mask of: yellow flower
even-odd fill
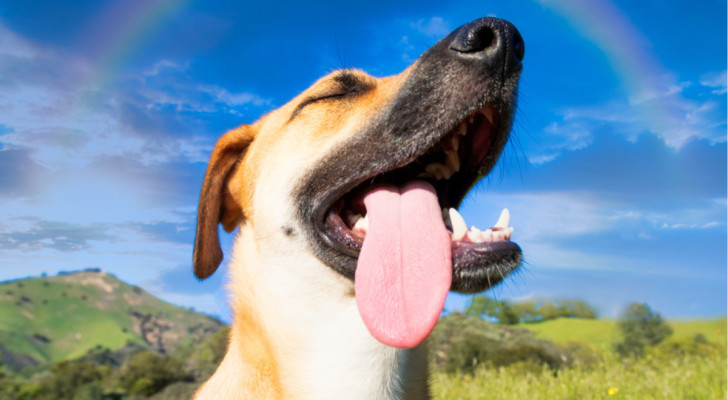
[[[617,394],[619,390],[615,387],[610,387],[608,390],[608,394],[609,396],[613,396]]]

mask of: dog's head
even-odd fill
[[[447,234],[447,249],[435,250],[435,258],[449,257],[446,289],[467,293],[479,292],[496,284],[521,263],[521,249],[510,240],[509,222],[502,220],[486,232],[468,231],[458,213],[446,210],[457,207],[473,185],[491,171],[507,142],[513,118],[524,47],[519,33],[509,22],[485,17],[462,26],[425,52],[413,65],[395,77],[375,78],[357,70],[340,70],[325,77],[285,105],[263,117],[253,125],[239,127],[221,137],[213,152],[201,194],[194,257],[195,274],[202,279],[215,272],[222,258],[217,232],[220,222],[229,233],[242,223],[253,225],[257,234],[274,241],[300,241],[321,263],[351,281],[358,277],[360,256],[367,248],[367,197],[374,192],[395,192],[395,197],[414,187],[426,198],[437,198],[438,210],[445,209],[442,231],[429,220],[418,224],[425,237]],[[370,229],[390,231],[391,226],[378,222]],[[405,241],[405,232],[380,236]],[[421,249],[440,246],[440,238]],[[419,207],[419,200],[407,204]]]

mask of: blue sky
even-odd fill
[[[504,206],[511,210],[514,239],[524,250],[526,265],[492,294],[506,299],[577,297],[592,303],[603,316],[614,316],[630,301],[644,301],[667,317],[684,318],[726,314],[726,3],[722,1],[515,0],[496,2],[372,2],[356,5],[336,1],[299,4],[164,0],[45,2],[28,0],[0,2],[0,280],[98,266],[167,300],[228,319],[224,290],[225,268],[206,281],[197,283],[191,272],[191,258],[198,193],[212,146],[221,134],[285,103],[321,76],[339,67],[359,67],[378,77],[399,73],[437,40],[464,23],[489,14],[515,23],[527,43],[513,137],[493,174],[476,187],[460,209],[468,222],[476,226],[491,226]],[[453,294],[445,305],[449,311],[464,308],[470,297]]]

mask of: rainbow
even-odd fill
[[[645,128],[662,137],[668,145],[678,148],[694,133],[686,129],[676,129],[675,123],[680,113],[671,102],[665,101],[664,97],[681,89],[678,84],[668,85],[670,75],[659,62],[657,57],[650,49],[649,41],[621,10],[611,0],[536,0],[541,4],[563,18],[580,34],[594,43],[605,55],[613,70],[624,84],[629,98],[629,105],[638,112],[637,117],[644,122]]]
[[[675,103],[665,99],[670,89],[677,93],[682,88],[677,84],[669,85],[669,75],[650,49],[649,42],[624,13],[610,0],[534,0],[545,8],[564,18],[579,34],[590,40],[602,50],[626,90],[629,100],[629,105],[638,121],[644,122],[644,128],[664,138],[668,145],[678,149],[694,133],[679,120],[680,112]],[[83,36],[88,38],[82,45],[92,57],[93,72],[86,80],[86,86],[96,91],[107,89],[152,36],[180,11],[190,4],[193,0],[128,0],[112,2],[94,17],[93,22]]]
[[[145,42],[166,24],[173,17],[192,2],[192,0],[127,0],[112,2],[95,16],[83,35],[87,39],[80,44],[86,53],[92,55],[93,72],[87,78],[87,83],[95,90],[103,90],[112,84],[114,79],[143,47]]]

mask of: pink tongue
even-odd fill
[[[451,285],[452,273],[451,241],[443,222],[440,208],[434,188],[424,181],[413,181],[400,188],[393,186],[383,186],[371,191],[363,198],[369,220],[369,227],[359,256],[355,279],[355,286],[357,305],[364,322],[371,334],[382,343],[395,347],[406,348],[417,346],[431,333],[443,308],[445,299]]]

